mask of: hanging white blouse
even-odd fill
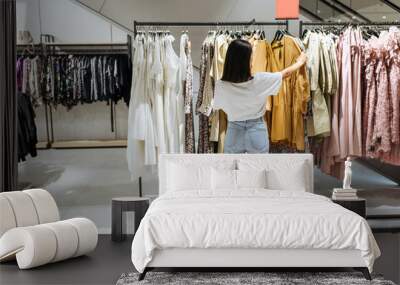
[[[161,60],[161,39],[157,36],[154,43],[153,58],[153,64],[150,71],[152,79],[154,86],[154,100],[153,111],[155,115],[155,128],[157,135],[156,134],[157,139],[156,144],[158,148],[158,153],[165,153],[168,151],[167,146],[165,130],[164,113],[163,91],[164,79],[163,80],[164,75],[163,66]]]
[[[174,50],[172,44],[175,38],[171,35],[167,35],[164,41],[165,51],[165,61],[164,68],[165,74],[164,78],[165,82],[164,88],[164,92],[165,112],[164,111],[166,126],[169,149],[169,153],[179,153],[179,128],[177,114],[177,108],[179,92],[179,71],[180,61]]]
[[[179,77],[179,90],[177,100],[177,122],[178,126],[179,148],[179,153],[185,153],[185,115],[184,92],[184,81],[186,80],[187,60],[187,56],[185,50],[185,46],[188,40],[188,35],[185,33],[181,35],[180,42],[180,54],[179,59],[180,63],[179,72],[178,79]]]
[[[136,96],[140,88],[138,85],[142,79],[141,67],[143,63],[144,52],[142,43],[143,37],[139,34],[132,43],[132,84],[129,108],[128,119],[127,149],[127,162],[129,171],[131,175],[131,179],[134,180],[143,175],[147,170],[144,164],[144,141],[136,139],[134,135],[134,126],[137,107],[139,104],[143,104],[143,96]],[[140,134],[138,135],[144,138],[144,134]]]

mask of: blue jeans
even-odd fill
[[[268,132],[266,128],[265,124],[262,118],[243,121],[229,121],[224,146],[224,153],[269,153],[269,147]]]

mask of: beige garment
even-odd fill
[[[218,142],[219,140],[220,127],[219,116],[219,110],[213,110],[213,111],[209,117],[210,125],[210,127],[209,140],[213,142]]]
[[[258,72],[266,72],[267,70],[267,63],[268,65],[267,58],[267,42],[264,40],[254,40],[252,44],[252,50],[253,48],[252,55],[251,70],[252,74],[254,74]]]
[[[214,49],[213,64],[211,69],[210,74],[214,81],[221,79],[223,72],[226,54],[229,44],[229,38],[224,33],[215,37],[214,45]],[[224,143],[227,125],[227,116],[223,111],[219,110],[220,111],[213,111],[210,117],[211,124],[210,131],[210,141],[218,142],[218,152],[223,154],[224,147]],[[220,115],[222,111],[223,115]]]
[[[213,90],[213,80],[211,76],[209,75],[212,70],[213,56],[213,50],[215,35],[209,35],[211,36],[207,37],[203,44],[208,46],[207,60],[205,61],[206,75],[204,81],[204,87],[202,100],[201,104],[197,109],[197,111],[209,117],[212,113],[212,106],[211,106],[214,93]]]
[[[221,79],[223,72],[225,59],[227,50],[229,45],[228,38],[225,34],[221,34],[216,36],[214,42],[214,55],[212,65],[212,67],[210,71],[210,76],[214,78],[215,81]]]
[[[329,58],[324,57],[327,53],[323,52],[322,37],[321,33],[309,32],[303,41],[306,48],[306,53],[308,57],[307,66],[309,71],[311,96],[313,98],[312,105],[313,116],[307,118],[307,130],[309,136],[324,135],[328,134],[330,131],[330,118],[325,98],[323,92],[325,89],[325,85],[327,74],[325,70],[326,65],[330,65]]]

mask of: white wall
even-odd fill
[[[17,30],[22,31],[26,30],[30,31],[35,43],[40,42],[40,34],[50,34],[55,36],[55,41],[59,43],[127,43],[127,33],[116,25],[112,23],[84,8],[75,1],[67,0],[17,0]],[[55,140],[94,139],[122,139],[126,138],[127,126],[127,106],[121,101],[116,107],[116,131],[111,133],[110,112],[110,107],[103,102],[89,105],[77,106],[70,110],[60,106],[56,109],[53,108],[53,116]],[[38,135],[39,141],[46,141],[47,139],[45,112],[44,107],[36,109],[36,121],[38,129]]]
[[[66,0],[17,0],[17,30],[29,30],[36,43],[40,42],[40,34],[53,34],[56,38],[56,42],[63,43],[126,43],[126,32],[116,26],[111,24],[105,20],[84,9],[74,1]]]

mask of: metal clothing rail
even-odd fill
[[[126,43],[58,43],[43,41],[39,44],[21,44],[17,45],[18,54],[20,54],[31,47],[30,54],[33,55],[46,56],[71,54],[78,55],[97,55],[120,54],[127,54],[130,61],[131,57],[131,36],[128,35]],[[89,148],[122,147],[126,147],[126,140],[120,140],[116,139],[112,140],[82,140],[60,141],[55,141],[54,136],[52,106],[46,103],[45,108],[46,124],[47,142],[45,148],[59,148],[66,149]],[[115,103],[111,100],[110,106],[111,114],[110,112],[111,130],[114,133],[115,123]],[[52,39],[51,35],[41,35],[44,36],[48,36]]]
[[[237,21],[227,22],[223,21],[219,22],[220,21],[210,22],[163,22],[155,21],[157,22],[147,21],[149,22],[143,21],[134,21],[134,34],[136,35],[138,31],[137,28],[140,26],[144,26],[149,27],[154,26],[177,27],[203,27],[212,26],[216,27],[223,26],[250,26],[254,25],[259,26],[286,26],[286,29],[288,29],[288,21],[275,21],[271,22],[257,21],[254,19],[250,21]]]
[[[300,36],[303,32],[304,25],[305,26],[344,26],[348,25],[361,26],[400,26],[400,22],[368,22],[364,23],[356,22],[306,22],[300,21],[299,30],[300,28]]]

